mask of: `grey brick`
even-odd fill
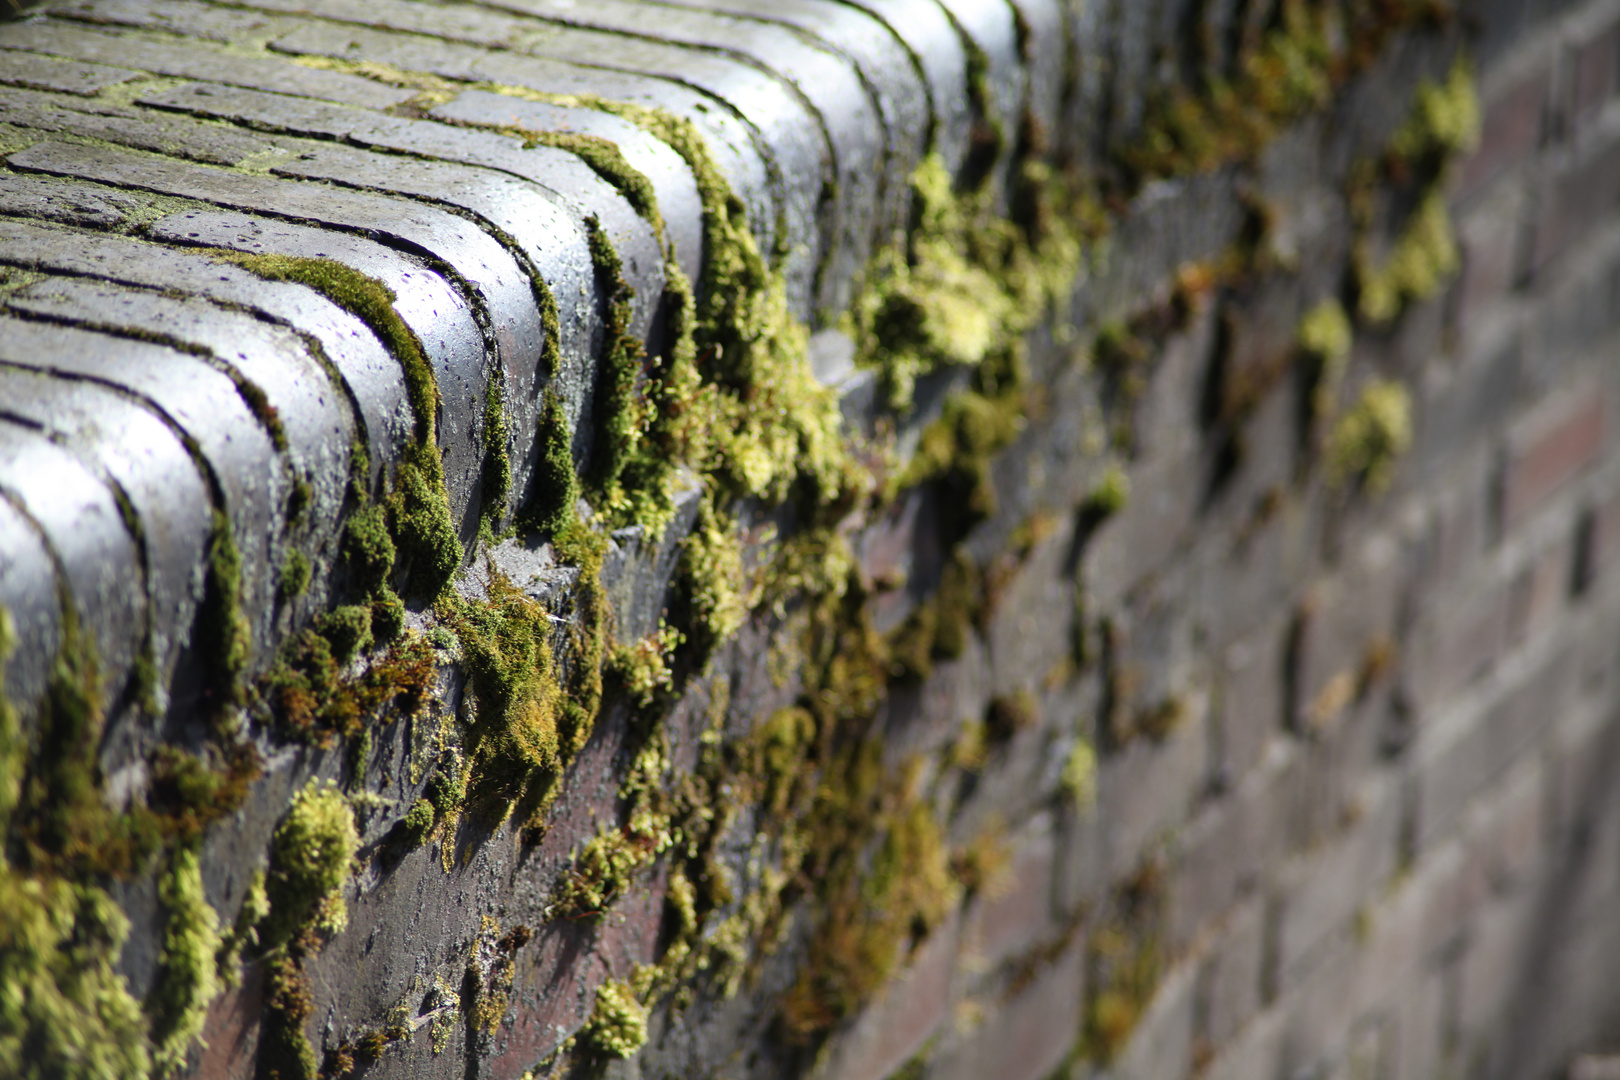
[[[154,691],[163,708],[183,648],[189,645],[204,582],[197,568],[206,565],[213,505],[207,481],[178,435],[148,408],[110,388],[80,379],[62,379],[21,368],[0,366],[0,413],[31,425],[75,457],[103,483],[127,499],[140,532],[141,577],[139,584],[124,581],[122,588],[144,591],[148,622],[119,628],[138,647],[142,636],[148,635],[158,678]],[[37,604],[21,613],[39,629],[48,626]],[[127,647],[120,643],[101,641],[98,649]],[[186,673],[194,683],[197,672]]]
[[[314,340],[344,381],[344,392],[359,417],[369,451],[373,483],[397,457],[410,437],[412,423],[400,369],[363,323],[309,289],[298,285],[265,281],[244,270],[195,254],[119,237],[101,237],[0,220],[0,261],[67,274],[101,277],[130,284],[203,296],[222,304],[257,312]]]
[[[47,672],[60,644],[60,613],[57,568],[39,528],[0,494],[0,601],[10,618],[15,640],[14,650],[4,667],[4,687],[7,699],[15,704],[25,721],[32,717],[35,705],[45,690]]]
[[[96,64],[87,64],[51,59],[20,52],[0,51],[0,83],[76,94],[91,95],[102,89],[137,77],[138,72]]]
[[[50,551],[51,559],[61,570],[67,601],[75,605],[82,632],[94,643],[103,690],[102,703],[111,706],[124,695],[137,655],[139,632],[147,617],[144,589],[129,584],[144,581],[138,549],[121,516],[111,488],[35,428],[0,421],[0,494],[33,523]],[[9,334],[0,338],[0,360],[10,360],[13,346]],[[29,550],[25,546],[19,554],[26,559]]]
[[[9,28],[0,40],[0,49],[23,49],[85,61],[94,61],[161,75],[208,80],[281,93],[318,98],[383,109],[410,99],[412,92],[385,86],[355,75],[297,67],[270,57],[245,56],[127,35],[118,36],[51,22],[40,22]],[[119,0],[114,3],[76,5],[80,11],[124,17],[135,14],[139,7]],[[2,53],[6,67],[25,61],[22,54]],[[229,9],[211,8],[202,9],[218,16]],[[75,88],[48,86],[51,90]]]
[[[193,356],[169,348],[96,334],[74,328],[0,318],[0,358],[15,366],[98,382],[132,393],[193,441],[223,498],[242,560],[242,599],[259,656],[269,650],[277,574],[282,562],[285,503],[290,492],[289,478],[280,466],[264,467],[278,458],[268,433],[225,375]],[[145,618],[127,620],[118,632],[127,637]]]

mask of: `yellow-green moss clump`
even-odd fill
[[[1469,152],[1479,144],[1481,117],[1472,67],[1465,58],[1459,57],[1443,82],[1438,84],[1425,80],[1418,89],[1411,112],[1390,143],[1390,152],[1409,162],[1415,162],[1429,155],[1446,155]]]
[[[623,981],[607,980],[597,988],[592,1013],[585,1026],[583,1033],[590,1047],[597,1053],[610,1058],[626,1059],[635,1055],[647,1041],[647,1010],[637,1000],[631,987]]]
[[[1426,194],[1401,231],[1387,260],[1376,266],[1364,243],[1357,251],[1356,264],[1360,315],[1375,326],[1390,323],[1407,303],[1430,299],[1458,271],[1460,258],[1448,209],[1442,191],[1432,190]]]
[[[273,838],[270,870],[265,882],[270,905],[270,914],[260,928],[260,946],[267,951],[284,944],[307,927],[333,934],[347,925],[347,910],[341,891],[353,870],[359,838],[349,803],[335,786],[314,782],[299,791]]]
[[[1341,486],[1353,482],[1376,494],[1387,489],[1397,463],[1410,447],[1412,436],[1410,395],[1403,383],[1387,380],[1373,380],[1364,387],[1355,405],[1339,419],[1330,436],[1326,451],[1326,461],[1330,483]]]
[[[203,1035],[208,1007],[221,988],[216,959],[221,947],[217,912],[206,902],[197,854],[183,847],[173,854],[168,871],[160,881],[159,894],[167,915],[159,979],[148,1004],[155,1063],[163,1074],[181,1071],[192,1043]]]

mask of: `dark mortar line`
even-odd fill
[[[266,324],[286,329],[298,336],[345,402],[357,437],[369,448],[371,443],[363,409],[352,386],[326,355],[318,340],[295,324],[282,320],[263,310],[214,299],[203,294],[182,291],[176,286],[157,287],[141,282],[94,272],[84,272],[37,263],[27,263],[10,258],[0,249],[0,264],[21,267],[52,276],[104,282],[163,295],[176,295],[194,298],[227,310],[246,315]],[[0,220],[12,219],[60,230],[71,235],[79,235],[76,230],[43,219],[13,218],[9,215],[0,215]]]

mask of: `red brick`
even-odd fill
[[[1466,195],[1478,189],[1510,165],[1532,154],[1542,142],[1551,78],[1550,63],[1539,66],[1513,84],[1493,94],[1484,102],[1480,144],[1459,170],[1456,190],[1459,195]]]
[[[1588,584],[1602,580],[1607,568],[1620,561],[1620,491],[1609,494],[1603,502],[1593,510],[1584,569]]]
[[[848,1080],[882,1080],[918,1052],[945,1020],[951,1000],[951,975],[956,961],[961,919],[955,916],[934,932],[917,953],[909,969],[888,984],[879,998],[865,1009],[848,1032],[830,1050],[831,1067],[822,1074]]]
[[[989,1076],[1002,1080],[1041,1080],[1063,1062],[1079,1031],[1084,988],[1083,943],[1078,940],[1020,993],[994,1010],[960,1044],[941,1055],[928,1075],[943,1080],[983,1080]],[[831,1070],[827,1075],[841,1077],[847,1074]]]
[[[1474,205],[1458,221],[1458,236],[1462,257],[1462,265],[1456,293],[1454,321],[1465,334],[1479,326],[1522,277],[1524,210],[1525,201],[1522,189],[1516,187],[1498,192]]]
[[[1501,491],[1501,512],[1503,532],[1510,530],[1600,456],[1606,432],[1606,408],[1601,393],[1588,392],[1570,395],[1540,416],[1516,438],[1511,440],[1503,473]],[[1616,156],[1616,166],[1620,168],[1620,156]]]
[[[965,950],[978,961],[992,966],[1052,936],[1057,930],[1053,904],[1053,886],[1055,843],[1050,828],[1040,828],[1020,844],[1004,877],[991,882],[984,893],[974,903],[967,917],[963,944]]]
[[[1510,633],[1516,639],[1528,638],[1545,628],[1562,609],[1570,593],[1573,574],[1572,562],[1573,548],[1570,542],[1558,542],[1535,554],[1529,563],[1521,572],[1515,584]]]
[[[1620,68],[1620,26],[1611,24],[1607,29],[1572,50],[1571,60],[1570,115],[1572,126],[1578,127],[1613,97],[1616,90],[1616,75]]]
[[[1531,270],[1539,271],[1573,244],[1589,235],[1595,222],[1603,220],[1620,197],[1620,140],[1611,133],[1607,144],[1585,149],[1578,158],[1567,163],[1551,177],[1541,195],[1529,256]]]
[[[215,999],[209,1008],[205,1026],[205,1043],[195,1075],[203,1080],[247,1080],[255,1074],[260,1015],[263,1005],[264,971],[260,963],[245,966],[241,985]]]

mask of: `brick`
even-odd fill
[[[1135,869],[1150,842],[1163,830],[1181,820],[1200,793],[1207,766],[1208,737],[1198,717],[1188,717],[1161,742],[1140,736],[1118,753],[1105,756],[1099,767],[1097,812],[1105,832],[1107,878],[1115,881]]]
[[[1569,102],[1570,124],[1577,131],[1616,94],[1616,75],[1620,70],[1620,26],[1612,24],[1599,33],[1571,49]]]
[[[1288,1013],[1278,1005],[1255,1018],[1226,1046],[1220,1050],[1201,1075],[1204,1080],[1280,1080],[1283,1045],[1287,1032]]]
[[[1603,219],[1620,195],[1620,138],[1610,135],[1606,143],[1583,150],[1579,156],[1551,173],[1540,198],[1529,257],[1530,268],[1538,273],[1575,243],[1588,235],[1593,221]]]
[[[1353,702],[1364,671],[1394,638],[1399,607],[1407,586],[1408,561],[1404,543],[1391,535],[1379,535],[1368,538],[1339,575],[1313,584],[1303,601],[1294,646],[1292,681],[1296,696],[1290,704],[1290,722],[1301,731],[1323,731],[1332,725]]]
[[[1445,731],[1423,741],[1416,766],[1418,817],[1416,838],[1420,848],[1427,847],[1453,826],[1466,803],[1482,792],[1515,761],[1528,752],[1556,720],[1570,695],[1577,660],[1573,653],[1560,649],[1536,659],[1539,666],[1522,675],[1491,704],[1451,718]]]
[[[1397,865],[1402,806],[1393,782],[1379,777],[1363,788],[1361,817],[1348,826],[1339,837],[1322,850],[1300,857],[1285,872],[1285,882],[1279,898],[1281,912],[1277,929],[1277,956],[1283,985],[1297,983],[1309,962],[1311,953],[1331,934],[1348,926],[1357,909],[1380,890]]]
[[[1479,864],[1460,840],[1425,853],[1388,893],[1363,909],[1362,925],[1358,929],[1359,948],[1353,1009],[1358,1015],[1381,1011],[1402,987],[1409,986],[1425,967],[1465,937],[1471,913],[1489,896],[1476,872]]]
[[[1003,878],[991,881],[984,894],[975,900],[965,920],[962,947],[978,962],[990,967],[1051,937],[1058,929],[1053,906],[1055,843],[1050,821],[1039,819],[1013,842],[1017,844]]]
[[[1279,621],[1226,649],[1225,668],[1218,717],[1219,746],[1216,774],[1224,785],[1236,784],[1263,759],[1267,742],[1283,733],[1285,717],[1285,680],[1284,665],[1286,624]]]
[[[1197,969],[1194,964],[1184,963],[1171,970],[1161,980],[1124,1049],[1112,1064],[1110,1075],[1121,1080],[1181,1080],[1188,1072],[1191,1062],[1196,1007]]]
[[[1214,936],[1201,976],[1198,1036],[1205,1047],[1217,1051],[1228,1044],[1247,1021],[1261,1010],[1266,951],[1264,902],[1256,896],[1237,908],[1213,930]]]
[[[1448,990],[1444,972],[1428,971],[1390,1004],[1392,1034],[1389,1058],[1388,1080],[1430,1080],[1441,1075],[1447,1035]]]
[[[12,51],[0,51],[0,83],[88,96],[108,87],[136,78],[138,72],[95,64],[78,63]]]
[[[1499,187],[1472,204],[1457,217],[1456,226],[1462,264],[1454,295],[1453,321],[1466,337],[1472,336],[1485,324],[1492,323],[1502,301],[1523,279],[1529,204],[1523,188],[1516,185]]]
[[[1041,1080],[1061,1064],[1078,1035],[1084,991],[1083,946],[1078,941],[1019,994],[994,1008],[977,1028],[962,1037],[962,1042],[941,1052],[929,1069],[929,1076],[941,1080],[980,1080],[991,1075],[1001,1080]]]
[[[1450,695],[1482,674],[1501,653],[1507,640],[1509,621],[1513,608],[1513,594],[1510,586],[1487,569],[1474,578],[1485,578],[1472,588],[1457,588],[1435,605],[1414,630],[1407,663],[1402,666],[1402,683],[1420,717],[1441,707]]]
[[[1541,410],[1510,438],[1501,483],[1501,520],[1504,533],[1512,529],[1595,460],[1602,451],[1607,429],[1607,412],[1603,394],[1589,391],[1564,395]]]
[[[1564,536],[1534,554],[1515,580],[1513,607],[1509,624],[1509,634],[1516,639],[1528,638],[1547,628],[1561,612],[1570,594],[1574,573],[1574,555],[1573,536]]]
[[[1170,936],[1174,948],[1187,947],[1205,923],[1222,915],[1233,903],[1259,883],[1263,869],[1279,857],[1286,834],[1285,805],[1297,781],[1300,758],[1296,747],[1280,741],[1272,744],[1265,761],[1230,793],[1210,803],[1179,835],[1172,864]]]
[[[1353,1009],[1356,986],[1357,960],[1352,942],[1344,935],[1328,941],[1299,981],[1283,990],[1277,999],[1289,1012],[1288,1027],[1283,1056],[1284,1076],[1293,1077],[1305,1070],[1327,1073],[1342,1057],[1358,1018]]]
[[[885,987],[878,999],[861,1012],[851,1028],[832,1045],[822,1076],[851,1080],[882,1080],[918,1052],[945,1021],[952,998],[952,971],[957,959],[963,921],[955,915],[928,938],[907,969]]]
[[[1526,890],[1509,895],[1486,906],[1474,920],[1459,962],[1457,1032],[1464,1060],[1481,1056],[1488,1046],[1500,1038],[1506,1010],[1526,985],[1525,975],[1536,943],[1534,933],[1538,904],[1535,892]]]
[[[1592,512],[1590,537],[1586,540],[1585,564],[1583,568],[1584,587],[1606,580],[1605,575],[1614,573],[1612,568],[1620,558],[1620,491],[1613,491],[1605,494]]]
[[[1542,142],[1551,84],[1551,63],[1544,61],[1506,87],[1489,95],[1483,103],[1480,145],[1461,165],[1455,191],[1462,195],[1470,194],[1511,166],[1529,157]]]
[[[1497,786],[1494,794],[1481,808],[1479,819],[1471,829],[1472,856],[1480,865],[1483,875],[1498,892],[1512,888],[1530,875],[1542,858],[1550,828],[1548,817],[1548,769],[1542,758],[1534,757],[1525,761]]]

